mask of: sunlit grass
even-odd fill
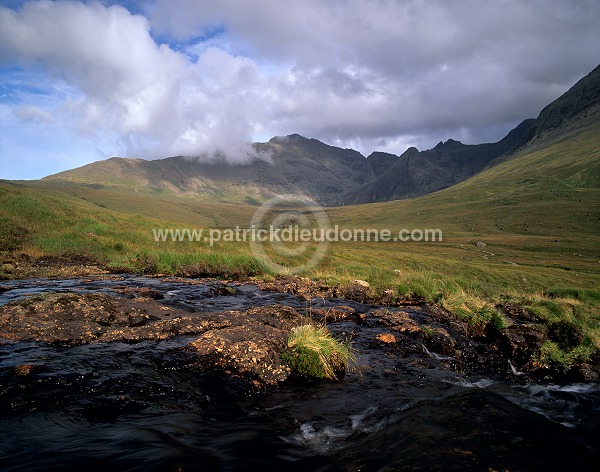
[[[334,338],[329,332],[325,326],[315,326],[310,324],[294,327],[286,343],[290,351],[284,356],[286,361],[293,371],[302,376],[310,378],[333,380],[339,380],[343,377],[349,363],[355,360],[354,353],[348,345]]]

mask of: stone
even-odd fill
[[[393,344],[397,342],[397,339],[393,334],[389,333],[380,333],[375,336],[375,339],[383,343],[388,344]]]
[[[224,296],[232,296],[236,294],[237,292],[235,288],[225,285],[219,285],[211,288],[211,292],[215,295]]]
[[[538,351],[546,338],[545,333],[542,327],[534,324],[529,325],[525,324],[515,324],[494,333],[490,333],[491,337],[495,339],[494,343],[497,347],[499,351],[505,355],[514,362],[518,368],[526,364],[534,353]],[[493,328],[489,328],[493,331]]]
[[[16,376],[27,376],[33,372],[36,368],[36,365],[32,364],[20,364],[16,366],[15,367],[13,371]]]

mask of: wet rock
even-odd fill
[[[264,281],[262,280],[256,281],[257,286],[262,290],[272,291],[282,293],[289,293],[303,298],[307,300],[317,297],[323,297],[332,296],[332,290],[327,287],[321,287],[315,282],[309,279],[295,276],[280,276],[270,281]]]
[[[589,382],[598,381],[599,377],[598,373],[593,370],[588,364],[583,364],[576,367],[580,381]]]
[[[453,356],[456,348],[456,342],[446,329],[441,327],[428,327],[425,329],[421,328],[423,335],[423,343],[431,352],[440,353],[446,356]]]
[[[15,376],[27,376],[29,375],[36,370],[37,366],[33,364],[21,364],[16,366],[13,370]]]
[[[360,324],[363,321],[361,317],[354,308],[347,306],[338,306],[336,307],[312,309],[310,315],[313,320],[320,322],[327,323],[349,320]]]
[[[527,376],[544,380],[566,378],[567,374],[582,381],[594,378],[596,366],[568,374],[565,369],[543,370],[534,355],[545,339],[547,328],[543,325],[525,323],[526,314],[521,314],[513,307],[504,306],[518,322],[505,329],[499,330],[490,326],[475,338],[469,326],[438,306],[428,305],[379,308],[324,297],[317,308],[308,310],[306,300],[311,300],[324,288],[306,279],[290,276],[283,285],[279,278],[266,284],[270,288],[277,286],[282,291],[294,291],[301,299],[273,296],[272,302],[284,299],[296,309],[281,305],[216,312],[193,312],[180,310],[156,301],[155,279],[145,287],[118,285],[120,278],[108,286],[127,298],[95,293],[55,293],[35,296],[0,307],[0,340],[30,340],[67,345],[116,341],[133,343],[145,340],[163,340],[184,335],[181,346],[189,343],[186,353],[195,359],[190,365],[203,371],[213,370],[258,385],[271,385],[286,379],[290,373],[282,358],[285,354],[287,338],[292,328],[307,317],[327,325],[334,335],[351,342],[358,352],[367,352],[366,358],[378,365],[383,355],[399,369],[406,365],[409,359],[421,359],[426,365],[453,370],[466,374],[508,374],[508,360],[520,372],[525,372]],[[197,280],[166,278],[165,282],[179,281],[190,285],[205,284],[203,296],[215,301],[207,292],[214,287],[218,293],[234,284],[213,280]],[[552,337],[570,346],[578,337],[572,326],[554,325]],[[254,302],[269,303],[269,294],[264,294],[246,303],[244,288],[230,306],[242,307]],[[352,289],[359,298],[366,296],[367,288],[356,284]],[[212,306],[201,302],[182,305],[189,309]],[[187,297],[196,301],[196,289],[191,289]],[[86,279],[80,283],[84,289],[93,279]],[[540,368],[539,374],[531,373]]]
[[[186,349],[196,351],[199,357],[195,367],[202,370],[216,369],[257,385],[274,384],[287,378],[290,374],[290,369],[281,358],[287,347],[287,339],[292,329],[301,317],[293,308],[281,305],[255,307],[245,311],[233,311],[213,313],[192,313],[165,306],[149,298],[128,299],[101,294],[61,293],[52,293],[32,297],[0,307],[0,338],[15,340],[31,340],[71,346],[92,342],[137,342],[145,340],[161,340],[183,335],[199,335]],[[17,375],[28,375],[35,366],[19,366]]]
[[[419,325],[411,317],[406,311],[395,311],[384,309],[379,309],[372,312],[372,317],[375,323],[379,325],[388,327],[397,332],[404,334],[412,334],[414,335],[421,332]]]
[[[375,339],[385,344],[392,344],[397,343],[397,339],[393,334],[389,333],[380,333],[375,336]]]
[[[133,298],[148,298],[156,300],[160,300],[164,298],[163,293],[158,290],[146,287],[126,287],[122,288],[116,288],[115,291],[123,294],[127,296],[131,296]]]
[[[95,341],[101,342],[116,341],[135,342],[147,339],[163,339],[182,334],[195,334],[231,324],[223,317],[216,314],[202,316],[168,307],[150,299],[141,298],[132,300],[100,294],[52,293],[32,297],[0,306],[0,337],[13,340],[29,340],[70,345],[75,345]]]
[[[524,366],[539,349],[546,338],[544,329],[538,325],[512,325],[508,327],[500,330],[489,327],[487,334],[490,339],[499,352],[511,360],[518,367]]]
[[[243,321],[238,325],[207,332],[191,343],[190,348],[196,351],[206,366],[224,371],[234,376],[253,382],[257,385],[274,384],[287,379],[292,372],[283,360],[282,355],[287,349],[287,338],[300,317],[296,311],[282,305],[273,305],[265,307],[257,307],[244,312],[228,312],[232,317]]]
[[[360,303],[364,303],[369,299],[368,292],[368,287],[356,283],[349,286],[336,287],[334,291],[334,296],[345,299],[352,300],[356,301]]]
[[[211,292],[216,295],[221,296],[232,296],[236,294],[237,292],[234,288],[227,285],[219,285],[211,288]]]

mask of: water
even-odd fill
[[[194,338],[180,337],[158,342],[89,344],[72,347],[51,347],[35,342],[0,343],[0,469],[5,471],[106,469],[171,471],[212,470],[541,470],[587,470],[600,459],[600,389],[597,384],[539,385],[510,372],[515,366],[507,365],[505,375],[464,375],[451,370],[452,360],[423,346],[421,354],[404,354],[372,341],[380,327],[344,321],[330,324],[330,329],[338,334],[352,332],[359,363],[341,383],[285,384],[258,394],[220,374],[202,371],[195,365],[193,353],[179,349]],[[192,286],[178,280],[125,276],[106,280],[88,279],[11,281],[2,284],[7,290],[0,294],[0,304],[44,291],[71,291],[117,293],[122,287],[146,287],[160,290],[166,297],[160,302],[188,310],[221,311],[282,302],[303,311],[307,302],[295,296],[261,291],[252,285],[238,285],[236,295],[216,295],[214,281]],[[312,307],[349,305],[364,314],[378,308],[342,300],[314,299]],[[416,320],[427,316],[426,308],[413,307],[409,312]],[[17,375],[15,367],[27,364],[35,366],[28,375]]]

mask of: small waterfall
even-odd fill
[[[448,360],[453,358],[449,356],[445,356],[434,352],[430,352],[427,348],[422,342],[421,345],[424,353],[429,357],[438,360]]]
[[[508,360],[508,363],[510,370],[511,373],[516,376],[519,376],[526,375],[522,372],[518,371],[514,365],[512,364],[511,360]]]

